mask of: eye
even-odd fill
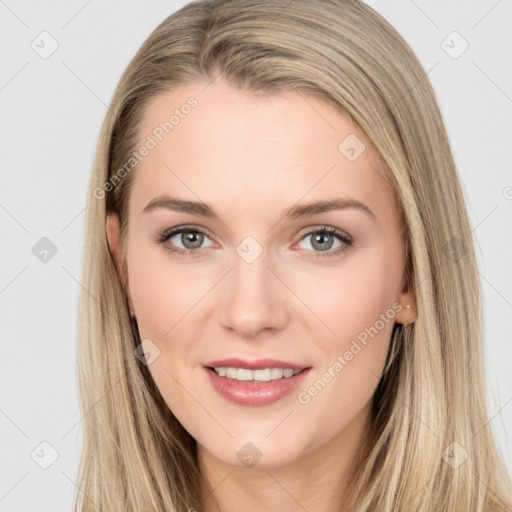
[[[311,237],[311,250],[306,247],[306,251],[310,257],[331,257],[339,255],[352,245],[353,241],[349,234],[337,229],[329,226],[323,226],[323,227],[308,231],[301,236],[301,241]],[[187,256],[200,256],[202,247],[206,237],[211,243],[207,246],[213,246],[214,244],[203,230],[193,226],[181,226],[167,231],[161,234],[156,241],[162,245],[168,242],[172,245],[166,247],[169,252]],[[338,243],[334,250],[331,250],[336,242]]]
[[[201,253],[198,249],[203,249],[201,246],[206,238],[210,239],[205,232],[193,226],[183,226],[178,228],[174,228],[165,232],[157,238],[157,242],[163,244],[168,241],[171,242],[172,246],[167,248],[169,252],[185,255],[191,255],[195,256]],[[178,246],[182,243],[182,247]]]
[[[337,256],[346,250],[353,242],[352,238],[346,233],[333,227],[323,226],[323,227],[307,232],[301,239],[301,241],[310,238],[310,244],[313,249],[312,257],[326,257]],[[336,242],[338,243],[334,250],[331,250]]]

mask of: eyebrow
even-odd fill
[[[353,207],[366,213],[375,220],[375,214],[364,204],[354,199],[333,198],[328,200],[320,201],[293,206],[284,213],[283,218],[291,220],[297,219],[335,210],[345,210]],[[192,214],[219,220],[219,216],[212,207],[205,203],[197,201],[190,201],[166,195],[161,195],[150,201],[141,213],[147,213],[159,209],[163,209]]]
[[[315,215],[334,210],[343,210],[351,208],[357,209],[366,213],[375,219],[375,215],[369,207],[359,201],[352,199],[334,198],[332,199],[308,203],[291,207],[284,213],[283,218],[291,220]],[[175,198],[167,195],[162,195],[155,198],[148,203],[141,213],[148,213],[157,209],[165,209],[173,211],[199,215],[209,218],[219,219],[219,216],[211,206],[206,203]]]

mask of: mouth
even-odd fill
[[[254,361],[246,361],[238,359],[229,359],[227,360],[207,362],[204,366],[213,387],[221,396],[238,405],[253,406],[263,406],[277,401],[288,395],[302,383],[312,367],[288,362],[269,359]]]

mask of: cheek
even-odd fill
[[[380,379],[388,351],[398,306],[396,293],[401,277],[399,260],[394,260],[393,264],[383,257],[374,261],[352,266],[331,275],[328,287],[310,289],[306,301],[329,329],[323,329],[325,334],[314,337],[316,347],[323,355],[314,375],[303,392],[301,403],[315,402],[314,408],[318,407],[319,411],[334,404],[340,405],[333,414],[333,420],[337,416],[337,424],[352,417],[371,398]]]
[[[166,260],[166,250],[157,251],[139,249],[144,246],[135,244],[128,252],[129,288],[141,340],[150,339],[159,349],[158,355],[148,367],[152,377],[169,407],[184,425],[194,415],[194,408],[179,384],[187,382],[189,367],[187,363],[190,357],[190,339],[192,335],[186,328],[190,326],[187,315],[207,292],[207,285],[201,285],[196,273],[191,275],[192,266],[181,272],[175,266],[172,270]],[[188,331],[189,337],[182,334]]]
[[[141,336],[157,339],[162,341],[171,336],[174,328],[189,310],[193,308],[208,291],[208,283],[201,279],[193,272],[192,267],[186,265],[181,269],[175,266],[171,268],[165,248],[151,249],[143,249],[142,243],[138,247],[130,248],[128,254],[129,283],[130,293]]]
[[[303,290],[304,296],[311,309],[325,324],[333,336],[323,336],[327,340],[332,339],[330,345],[339,349],[363,332],[378,322],[379,331],[390,334],[393,322],[388,319],[394,317],[393,305],[397,299],[397,290],[400,280],[400,262],[395,261],[394,265],[387,264],[385,258],[374,261],[362,261],[355,265],[348,265],[330,274],[328,279],[314,283],[308,282],[308,288]],[[388,311],[385,326],[378,320]]]

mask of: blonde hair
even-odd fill
[[[343,509],[358,512],[437,511],[500,511],[511,509],[509,477],[497,453],[488,419],[485,401],[480,292],[473,243],[465,205],[443,121],[428,76],[405,41],[386,20],[362,2],[351,0],[206,0],[190,3],[163,21],[142,45],[120,79],[102,129],[90,183],[82,291],[79,316],[78,373],[83,425],[83,448],[74,511],[181,511],[201,508],[199,491],[203,483],[196,462],[195,442],[167,408],[146,366],[133,355],[140,342],[136,321],[131,318],[121,275],[109,250],[105,228],[107,211],[119,213],[122,238],[126,239],[128,196],[135,171],[118,173],[137,145],[141,118],[149,99],[176,86],[200,80],[212,81],[220,74],[242,90],[269,93],[297,90],[330,100],[362,128],[380,154],[398,195],[406,228],[410,282],[415,294],[419,318],[413,325],[395,325],[387,366],[374,397],[374,415],[368,444],[361,456]],[[455,455],[460,465],[447,463]]]

